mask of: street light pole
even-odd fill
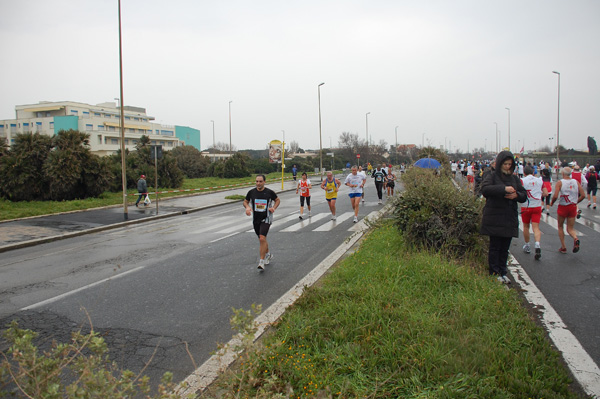
[[[318,85],[318,102],[319,124],[319,130],[320,152],[320,169],[321,183],[323,180],[323,176],[322,172],[323,168],[323,164],[322,143],[322,131],[321,116],[321,112],[320,91],[320,87],[326,83],[323,82]]]
[[[213,162],[214,162],[216,157],[215,154],[215,145],[216,147],[215,140],[215,129],[214,120],[211,120],[212,124],[213,136]]]
[[[231,105],[232,101],[229,101],[229,126],[230,140],[230,144],[229,148],[230,156],[231,158],[232,150],[232,138],[231,115]]]
[[[495,122],[494,123],[496,127],[496,152],[498,155],[499,151],[499,145],[500,147],[498,132],[498,124],[499,123]]]
[[[396,126],[395,129],[395,149],[396,161],[396,165],[398,162],[398,158],[397,154],[398,150],[397,130],[399,126]]]
[[[123,99],[123,78],[122,55],[122,42],[121,19],[121,0],[118,0],[118,7],[119,37],[119,63],[120,85],[120,133],[121,143],[120,147],[121,151],[122,175],[123,208],[124,216],[124,220],[128,220],[127,195],[126,163],[125,154],[125,144],[124,123],[124,119],[123,112],[124,114]]]
[[[366,148],[367,152],[366,161],[368,164],[369,150],[369,142],[368,125],[368,116],[370,113],[371,112],[367,112],[366,115],[366,143],[367,147]]]
[[[553,73],[558,75],[558,101],[557,120],[557,124],[556,145],[556,159],[559,167],[560,166],[559,153],[559,138],[560,116],[560,72],[554,71],[552,71]]]
[[[508,150],[511,151],[510,140],[510,127],[511,129],[510,122],[510,108],[505,107],[507,108],[504,109],[508,110]]]

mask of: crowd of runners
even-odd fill
[[[243,204],[247,216],[253,216],[253,224],[255,232],[259,240],[259,248],[260,258],[258,266],[258,270],[264,270],[264,266],[269,264],[273,257],[267,241],[267,235],[273,219],[273,214],[280,204],[280,200],[276,193],[265,186],[265,175],[256,175],[256,187],[248,191]],[[364,188],[368,178],[366,172],[359,166],[352,166],[349,173],[345,178],[343,184],[349,188],[349,196],[354,214],[353,222],[358,223],[360,204],[365,202],[365,195]],[[383,192],[387,194],[388,198],[394,195],[396,176],[393,171],[391,165],[383,165],[374,167],[368,177],[373,179],[377,194],[379,204],[383,204]],[[312,184],[306,173],[302,173],[299,181],[294,180],[300,201],[299,219],[311,218],[311,196]],[[331,213],[331,220],[336,221],[336,207],[337,195],[342,182],[334,176],[332,172],[328,171],[325,179],[321,182],[320,187],[325,193],[325,197]],[[306,205],[307,213],[303,212]]]
[[[533,232],[534,241],[533,246],[535,260],[541,260],[541,232],[539,226],[543,212],[550,216],[550,208],[558,202],[557,212],[558,234],[561,246],[557,251],[563,254],[567,253],[564,228],[573,241],[572,253],[578,253],[581,244],[574,227],[576,219],[580,218],[581,212],[578,205],[587,199],[587,208],[597,209],[596,197],[600,170],[600,159],[593,165],[587,164],[582,168],[575,162],[551,165],[543,161],[538,163],[524,162],[516,158],[509,151],[502,151],[495,160],[486,162],[452,161],[450,167],[455,178],[466,179],[468,190],[486,200],[481,230],[482,234],[490,236],[490,248],[488,258],[490,274],[497,275],[500,282],[508,283],[506,264],[511,239],[518,236],[518,215],[520,214],[524,238],[523,251],[528,254],[532,252],[530,228]]]

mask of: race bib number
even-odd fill
[[[267,205],[268,201],[265,199],[256,199],[254,203],[255,207],[254,211],[257,212],[266,212],[267,210]]]
[[[333,193],[334,191],[334,189],[332,188],[328,188],[327,191],[327,193]]]

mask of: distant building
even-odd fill
[[[25,105],[19,105],[15,107],[16,115],[15,119],[0,120],[0,138],[6,138],[9,145],[14,144],[14,137],[17,133],[36,132],[52,136],[63,130],[73,129],[88,133],[90,137],[89,141],[92,152],[98,155],[110,155],[120,150],[120,109],[115,102],[108,102],[95,105],[69,101],[60,102],[41,102],[37,104]],[[189,127],[157,124],[153,122],[155,118],[147,115],[144,108],[124,106],[125,147],[130,150],[134,149],[141,136],[145,135],[149,137],[152,145],[162,145],[165,151],[183,145],[191,145],[200,150],[200,131]]]

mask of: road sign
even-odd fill
[[[359,158],[360,158],[360,154],[357,154],[356,157]]]
[[[331,156],[333,157],[334,155],[334,153],[332,152],[328,153],[326,153],[326,155]]]

